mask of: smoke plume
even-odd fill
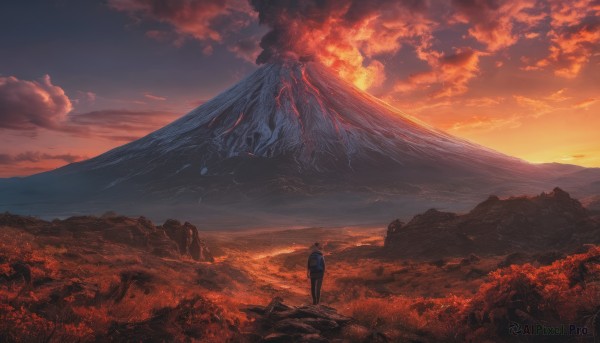
[[[396,52],[401,48],[400,38],[414,38],[429,30],[426,17],[428,6],[425,1],[406,1],[378,0],[372,1],[342,0],[251,0],[252,7],[258,12],[260,23],[269,26],[270,30],[262,39],[260,45],[263,50],[256,60],[260,64],[292,57],[301,61],[316,60],[336,70],[342,77],[363,89],[381,84],[385,78],[383,64],[375,58],[379,54]]]

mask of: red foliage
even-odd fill
[[[533,325],[541,324],[549,327],[573,324],[582,327],[587,327],[591,334],[595,328],[589,319],[600,312],[600,247],[593,247],[587,253],[574,255],[555,262],[551,265],[537,268],[529,264],[513,266],[491,273],[489,281],[485,283],[474,297],[464,314],[465,321],[462,332],[465,341],[476,342],[488,340],[499,341],[510,341],[515,339],[509,331],[510,324],[515,323]],[[565,337],[560,337],[559,341],[565,341]]]
[[[145,337],[161,337],[167,341],[189,341],[218,342],[238,339],[248,320],[238,309],[244,304],[265,302],[274,295],[281,295],[292,304],[309,300],[304,272],[306,255],[303,250],[266,257],[263,251],[248,252],[245,246],[233,245],[229,256],[211,264],[157,257],[111,243],[101,244],[94,240],[79,244],[4,228],[0,232],[0,342],[55,342],[120,340],[124,337],[140,341]],[[441,264],[419,263],[407,260],[400,263],[356,256],[356,250],[344,251],[348,246],[338,242],[340,250],[327,256],[328,272],[323,291],[324,302],[355,318],[358,324],[349,328],[347,334],[359,336],[382,335],[392,340],[497,342],[512,341],[509,331],[510,322],[558,324],[576,324],[597,331],[600,321],[600,247],[593,247],[586,253],[569,256],[548,266],[516,265],[493,271],[501,257],[476,259],[467,262],[447,261]],[[482,272],[470,277],[475,268]],[[276,252],[280,247],[275,245],[269,248]]]
[[[237,327],[243,318],[237,313],[233,316],[202,294],[207,291],[194,285],[195,270],[200,266],[195,262],[166,260],[150,255],[141,255],[137,252],[117,245],[109,244],[93,249],[85,244],[78,245],[64,241],[57,244],[49,244],[35,236],[7,228],[0,230],[0,342],[69,342],[92,341],[125,341],[134,337],[141,341],[153,337],[154,332],[148,329],[148,322],[161,332],[167,341],[189,341],[220,342],[237,334]],[[68,248],[61,246],[68,243]]]

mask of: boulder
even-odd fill
[[[316,343],[342,340],[341,335],[342,329],[349,325],[353,320],[338,313],[337,310],[331,307],[321,305],[291,306],[284,304],[283,299],[277,296],[265,307],[255,305],[246,307],[244,311],[255,318],[253,331],[263,336],[260,342],[312,342]]]
[[[198,261],[206,261],[213,262],[214,259],[204,241],[200,240],[197,228],[193,225],[187,222],[182,225],[179,221],[172,219],[168,219],[162,226],[162,228],[166,233],[177,245],[181,255],[188,255]]]
[[[491,256],[506,255],[517,252],[537,253],[550,250],[572,253],[584,243],[600,243],[600,224],[581,203],[559,187],[550,192],[531,197],[525,196],[501,199],[496,196],[491,196],[466,214],[455,214],[432,209],[415,216],[406,225],[397,220],[389,224],[382,253],[388,257],[424,259],[431,260],[453,257],[461,257],[470,256],[460,262],[464,265],[477,263],[477,256]]]

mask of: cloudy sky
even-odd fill
[[[340,77],[394,105],[402,111],[450,133],[531,162],[558,162],[600,167],[600,0],[549,1],[533,0],[496,1],[492,0],[368,0],[86,0],[9,0],[0,2],[0,177],[28,175],[94,156],[140,137],[172,121],[226,89],[260,66],[254,62],[270,63],[285,53],[320,62],[336,70]]]

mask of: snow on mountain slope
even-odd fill
[[[381,195],[468,192],[486,193],[492,186],[514,192],[513,185],[532,184],[554,176],[545,169],[452,136],[420,123],[367,93],[341,80],[326,68],[316,63],[289,60],[263,66],[234,86],[172,123],[140,139],[112,150],[92,159],[26,178],[9,181],[0,186],[0,207],[11,209],[11,203],[28,204],[40,202],[85,208],[82,204],[107,202],[118,210],[122,203],[142,208],[145,203],[178,204],[249,202],[263,209],[275,203],[307,203],[313,200],[297,200],[306,195],[358,192],[377,198]],[[327,203],[335,203],[337,198],[328,198]]]
[[[160,168],[175,155],[179,161],[172,169],[190,168],[199,176],[223,172],[218,166],[226,159],[236,157],[259,158],[290,157],[300,170],[321,172],[359,169],[376,161],[401,165],[453,165],[476,173],[488,173],[489,169],[504,170],[526,169],[530,167],[527,163],[492,151],[425,126],[366,93],[340,80],[324,67],[310,62],[305,64],[290,61],[282,63],[266,65],[230,89],[176,121],[139,140],[115,149],[92,160],[81,163],[74,171],[113,167],[141,159],[146,160],[147,168],[130,171],[125,177],[151,173]]]

